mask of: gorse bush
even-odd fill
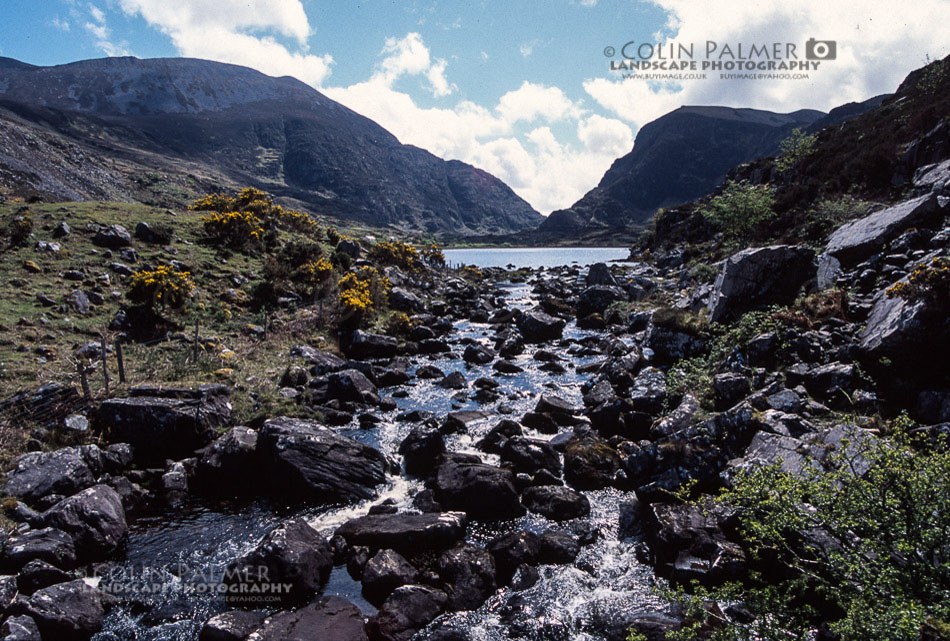
[[[6,231],[8,237],[11,245],[16,246],[21,246],[26,244],[30,237],[33,231],[33,221],[28,215],[17,215],[8,223]]]
[[[419,253],[412,245],[399,241],[379,241],[369,249],[369,258],[379,265],[390,266],[395,266],[408,271],[416,271],[422,268],[422,259]]]
[[[217,242],[233,250],[257,249],[275,244],[277,229],[305,233],[317,233],[318,225],[310,216],[295,210],[288,210],[275,203],[268,193],[254,188],[246,188],[232,198],[222,194],[211,194],[195,201],[189,208],[193,210],[211,212],[203,218],[206,233]]]
[[[373,312],[381,308],[385,305],[387,294],[391,287],[390,281],[373,267],[362,267],[358,271],[345,274],[338,282],[339,294],[339,302],[346,315],[345,321],[359,323],[369,319]]]
[[[712,224],[727,236],[737,240],[746,238],[762,224],[775,217],[773,189],[766,185],[754,185],[743,182],[729,181],[721,193],[711,199],[702,213]]]
[[[165,265],[152,270],[141,270],[132,274],[128,287],[126,295],[131,302],[152,309],[157,307],[165,309],[182,309],[194,293],[195,285],[190,273]]]
[[[943,310],[950,309],[950,259],[943,257],[936,257],[931,260],[917,266],[906,279],[891,286],[887,291],[888,295],[902,298],[909,301],[914,302],[921,300],[934,309]]]
[[[817,134],[806,134],[802,129],[796,128],[789,137],[780,142],[780,153],[775,162],[776,167],[780,172],[784,172],[793,167],[806,157],[810,155],[815,151],[817,143]]]
[[[763,640],[808,639],[819,622],[827,622],[843,641],[901,641],[915,639],[945,639],[950,613],[950,444],[945,436],[917,441],[903,427],[897,427],[891,439],[853,437],[796,476],[782,471],[779,466],[761,468],[739,475],[733,488],[719,499],[736,510],[754,571],[748,584],[726,586],[703,596],[721,600],[741,600],[756,618],[753,622],[721,624],[712,635],[689,635],[708,622],[709,616],[694,607],[692,621],[678,638],[709,638],[715,640]]]
[[[424,262],[431,267],[436,268],[446,267],[446,260],[444,254],[437,244],[433,243],[421,251]]]
[[[260,247],[264,244],[265,232],[262,219],[254,213],[248,212],[230,211],[228,212],[212,212],[202,218],[205,232],[218,243],[230,249],[241,250]]]

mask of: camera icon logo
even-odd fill
[[[818,40],[811,38],[805,43],[805,58],[811,60],[832,60],[836,59],[836,41],[830,40]]]

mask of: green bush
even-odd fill
[[[779,172],[784,172],[796,165],[800,161],[814,152],[816,148],[817,140],[817,134],[807,134],[801,129],[796,128],[789,137],[780,142],[780,153],[776,160],[775,165]]]
[[[728,181],[722,192],[711,199],[709,203],[702,213],[707,219],[728,237],[739,240],[747,237],[761,225],[774,217],[774,197],[772,189],[766,185],[754,185],[744,182]]]
[[[850,196],[846,196],[836,199],[825,199],[820,201],[808,210],[802,230],[803,240],[814,241],[824,241],[830,233],[846,222],[850,220],[864,216],[869,210],[872,203],[854,198]]]
[[[17,215],[7,224],[7,234],[10,240],[11,245],[16,246],[21,246],[26,244],[30,237],[33,231],[33,221],[28,215]]]
[[[726,586],[701,596],[723,601],[741,600],[756,618],[752,623],[722,623],[713,635],[689,635],[710,619],[700,608],[692,607],[693,620],[679,638],[710,638],[716,640],[762,640],[809,639],[819,623],[826,622],[845,641],[901,641],[913,639],[944,639],[950,617],[950,447],[946,436],[915,440],[905,428],[896,426],[893,438],[846,442],[840,450],[828,452],[823,465],[815,464],[799,477],[782,472],[778,466],[760,468],[739,476],[734,488],[719,499],[736,509],[753,567],[775,567],[777,562],[792,572],[754,571],[748,584]],[[699,602],[695,597],[683,597],[693,607]],[[803,539],[802,531],[814,534]]]

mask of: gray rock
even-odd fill
[[[865,326],[859,337],[861,350],[873,358],[887,357],[897,365],[915,367],[922,363],[938,362],[947,356],[950,345],[946,338],[950,329],[950,320],[944,315],[935,315],[928,310],[925,300],[909,301],[902,298],[888,296],[886,290],[877,295]]]
[[[199,459],[196,471],[197,486],[205,492],[217,495],[232,494],[238,490],[250,487],[254,482],[253,475],[249,474],[257,462],[257,447],[258,433],[250,428],[241,426],[233,428],[210,444],[204,451]]]
[[[514,476],[510,471],[489,465],[465,461],[449,460],[438,467],[435,477],[434,488],[438,502],[448,509],[463,511],[475,518],[494,520],[503,520],[522,516],[525,512],[518,498]]]
[[[78,557],[84,559],[99,559],[115,550],[124,540],[128,530],[122,500],[118,493],[107,485],[95,485],[59,502],[41,515],[40,519],[43,526],[56,528],[69,534],[73,539]]]
[[[449,587],[449,609],[458,611],[476,609],[496,591],[496,569],[493,557],[488,551],[480,547],[463,543],[443,553],[438,561],[437,567],[440,579]]]
[[[523,505],[530,511],[537,513],[556,521],[568,520],[588,515],[590,511],[590,505],[588,500],[584,495],[562,486],[538,486],[526,488],[522,496]]]
[[[68,447],[50,452],[31,452],[16,458],[15,467],[8,473],[4,493],[30,503],[51,494],[56,494],[69,496],[94,485],[98,476],[102,471],[101,451],[96,445],[80,447]]]
[[[6,619],[0,627],[0,637],[4,641],[43,641],[38,627],[35,622],[30,616],[24,615],[17,615]]]
[[[372,359],[391,358],[396,355],[398,347],[397,339],[391,337],[365,332],[361,330],[356,330],[351,335],[345,353],[351,358],[361,360]]]
[[[780,245],[758,248],[746,249],[735,254],[724,262],[710,297],[710,320],[717,322],[729,320],[744,312],[763,305],[789,302],[794,299],[803,284],[816,276],[815,253],[806,247]]]
[[[616,286],[600,285],[593,285],[584,289],[579,295],[575,308],[577,316],[581,318],[597,313],[603,314],[610,305],[616,302],[626,300],[626,296],[622,289]]]
[[[378,450],[354,440],[343,437],[314,421],[282,417],[266,420],[258,438],[258,450],[272,488],[279,496],[321,504],[339,501],[350,502],[372,498],[376,493],[375,487],[385,482],[387,463],[385,458]]]
[[[818,258],[817,285],[817,290],[822,291],[834,287],[843,272],[840,261],[836,258],[826,253],[821,253]]]
[[[266,617],[263,613],[238,610],[233,610],[213,616],[204,624],[199,634],[198,641],[245,641],[250,634],[260,628]]]
[[[950,158],[941,162],[921,167],[916,170],[913,182],[916,187],[929,190],[934,193],[940,195],[950,195]]]
[[[422,550],[443,550],[451,547],[463,538],[466,530],[467,518],[463,512],[434,512],[421,514],[381,514],[364,516],[348,521],[337,529],[336,534],[342,536],[350,546],[365,546],[372,549],[391,549],[404,553],[412,554]]]
[[[391,309],[408,313],[420,312],[424,310],[425,306],[424,302],[419,296],[400,287],[393,287],[389,293],[389,301]]]
[[[533,310],[517,315],[516,324],[525,342],[530,343],[538,343],[560,339],[562,335],[565,324],[564,320],[556,318],[538,310]]]
[[[361,577],[363,594],[370,602],[379,604],[394,590],[398,587],[416,582],[419,575],[418,570],[401,555],[393,550],[387,549],[378,552],[366,562]]]
[[[342,369],[345,365],[345,361],[337,355],[319,350],[306,345],[298,345],[291,349],[290,355],[305,359],[312,367],[313,373],[319,376]]]
[[[385,601],[375,616],[368,621],[367,628],[372,641],[408,641],[446,609],[448,599],[445,593],[432,587],[420,585],[408,585],[399,588]]]
[[[889,241],[895,238],[912,226],[924,225],[939,214],[940,208],[936,194],[928,194],[873,213],[844,225],[835,231],[829,238],[824,251],[848,266],[855,265],[878,251]]]
[[[604,263],[595,263],[590,266],[587,273],[585,281],[588,286],[599,285],[613,286],[615,287],[619,285],[616,279],[610,271],[609,267]]]
[[[132,238],[129,232],[122,226],[117,224],[98,228],[92,241],[95,245],[112,249],[117,249],[131,245]]]
[[[62,569],[72,569],[76,564],[76,556],[75,545],[71,536],[61,530],[47,527],[33,530],[9,538],[0,554],[0,565],[6,572],[17,572],[28,563],[33,560],[41,560]]]
[[[59,641],[86,641],[93,635],[101,630],[103,621],[104,611],[101,601],[101,594],[81,580],[76,580],[44,588],[34,593],[25,604],[25,614],[34,620],[43,638]]]
[[[73,311],[80,314],[85,314],[89,312],[90,308],[90,301],[87,295],[82,290],[76,289],[66,296],[66,301]]]
[[[368,641],[364,626],[363,615],[357,607],[348,601],[338,596],[329,596],[291,612],[282,612],[269,618],[263,626],[248,637],[246,641],[311,641],[315,639],[321,639],[337,641]]]

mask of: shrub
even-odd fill
[[[422,268],[422,260],[418,251],[409,244],[399,241],[379,241],[369,249],[369,258],[380,265],[388,265],[395,266],[408,271],[416,271]]]
[[[184,307],[194,292],[195,284],[188,271],[180,271],[170,266],[161,266],[154,270],[141,270],[134,273],[131,277],[126,296],[134,303],[154,310],[156,306],[161,308],[180,309]]]
[[[11,245],[16,246],[22,246],[26,244],[30,237],[33,231],[33,221],[28,215],[16,215],[9,223],[7,227],[7,234],[10,240]]]
[[[221,213],[233,209],[233,199],[222,193],[215,193],[206,195],[194,201],[189,207],[190,210],[197,211],[213,211]]]
[[[917,266],[905,281],[901,281],[891,286],[887,291],[887,295],[899,297],[912,302],[922,300],[933,309],[944,310],[950,308],[950,259],[943,257],[935,257],[928,263],[923,263]]]
[[[325,258],[320,258],[315,261],[305,263],[298,268],[295,280],[307,290],[311,297],[316,297],[320,294],[333,272],[333,265]]]
[[[485,276],[483,272],[475,266],[469,265],[463,265],[459,271],[459,276],[466,280],[475,281],[479,281],[483,280]]]
[[[784,172],[791,168],[804,158],[810,155],[815,151],[817,142],[817,134],[806,134],[802,129],[796,128],[789,137],[780,142],[780,153],[776,160],[775,165],[778,171]]]
[[[258,189],[248,187],[244,189],[233,198],[220,194],[211,194],[195,201],[190,209],[211,212],[203,218],[206,231],[214,238],[231,249],[240,250],[262,244],[271,245],[276,241],[276,230],[281,229],[305,233],[315,233],[319,225],[308,215],[294,210],[288,210],[275,203],[269,194]]]
[[[265,231],[262,220],[255,214],[248,212],[231,211],[222,213],[212,212],[202,218],[205,233],[217,242],[230,249],[241,250],[260,247],[265,241]]]
[[[436,243],[432,243],[421,252],[424,262],[431,267],[436,268],[441,268],[446,266],[446,260],[443,252]]]
[[[780,466],[760,468],[738,476],[734,488],[719,499],[737,510],[741,533],[754,566],[765,560],[774,569],[777,561],[791,572],[753,573],[749,583],[714,590],[709,596],[722,600],[740,599],[756,618],[751,623],[726,623],[708,639],[810,639],[817,624],[825,620],[840,638],[850,641],[938,639],[950,620],[950,558],[946,546],[950,536],[950,444],[945,436],[918,442],[903,428],[895,424],[893,439],[845,442],[840,450],[828,452],[823,465],[805,466],[804,474],[797,477],[782,471]],[[694,610],[697,621],[708,617]]]
[[[389,280],[372,267],[364,267],[354,273],[347,273],[338,281],[339,295],[339,302],[350,319],[355,318],[358,323],[368,318],[372,312],[385,304],[387,294],[391,286]]]
[[[331,256],[332,263],[342,271],[348,271],[352,264],[353,259],[350,255],[337,249]]]
[[[808,210],[802,230],[805,241],[823,241],[830,233],[849,220],[863,216],[868,212],[872,203],[849,196],[845,196],[837,199],[825,199],[820,201]]]
[[[328,227],[326,231],[326,235],[329,243],[335,247],[341,239],[339,232],[333,227]]]
[[[741,239],[748,236],[758,227],[775,216],[773,209],[774,197],[772,189],[766,185],[754,185],[743,182],[728,181],[721,194],[712,198],[702,214],[727,236],[736,239]]]
[[[387,334],[394,336],[405,336],[409,334],[413,327],[413,323],[407,314],[403,312],[395,312],[389,319],[386,326]]]

